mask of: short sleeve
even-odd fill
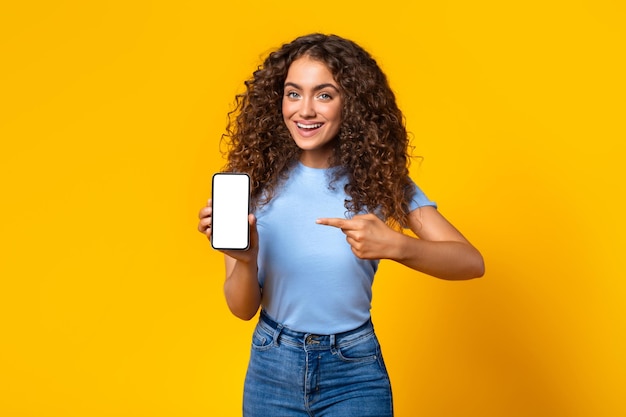
[[[426,195],[413,180],[409,178],[414,189],[415,193],[409,205],[409,210],[412,211],[418,208],[425,206],[431,206],[437,208],[437,204],[433,201],[429,199]]]

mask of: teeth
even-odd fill
[[[307,125],[305,124],[297,123],[297,125],[299,128],[306,129],[313,129],[321,127],[323,125],[320,123]]]

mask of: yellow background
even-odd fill
[[[210,193],[210,175],[222,165],[218,144],[233,98],[265,53],[296,36],[318,30],[350,37],[370,51],[387,73],[414,136],[415,153],[425,158],[411,167],[413,177],[485,256],[488,273],[482,280],[459,283],[444,282],[383,262],[375,284],[374,315],[393,382],[397,416],[626,416],[626,328],[623,201],[625,156],[624,5],[618,0],[558,1],[338,1],[298,2],[278,1],[59,1],[4,2],[0,8],[0,239],[0,416],[81,417],[238,416],[252,323],[231,317],[222,298],[222,257],[195,230],[196,214]]]

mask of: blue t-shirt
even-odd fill
[[[298,163],[291,171],[288,178],[271,201],[256,212],[259,237],[258,276],[263,293],[262,306],[274,320],[293,330],[317,334],[332,334],[351,330],[363,324],[370,316],[373,278],[378,267],[379,260],[361,260],[353,254],[344,234],[340,229],[315,223],[317,218],[346,218],[347,211],[343,203],[347,197],[344,191],[345,179],[336,182],[333,188],[329,187],[330,169],[311,168]],[[427,205],[435,206],[415,184],[416,193],[410,205],[411,210]]]

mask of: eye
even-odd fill
[[[331,100],[332,98],[332,96],[330,94],[326,93],[321,93],[318,97],[319,99],[324,100]]]
[[[293,91],[291,91],[286,93],[286,97],[290,99],[298,99],[300,97],[298,93]]]

